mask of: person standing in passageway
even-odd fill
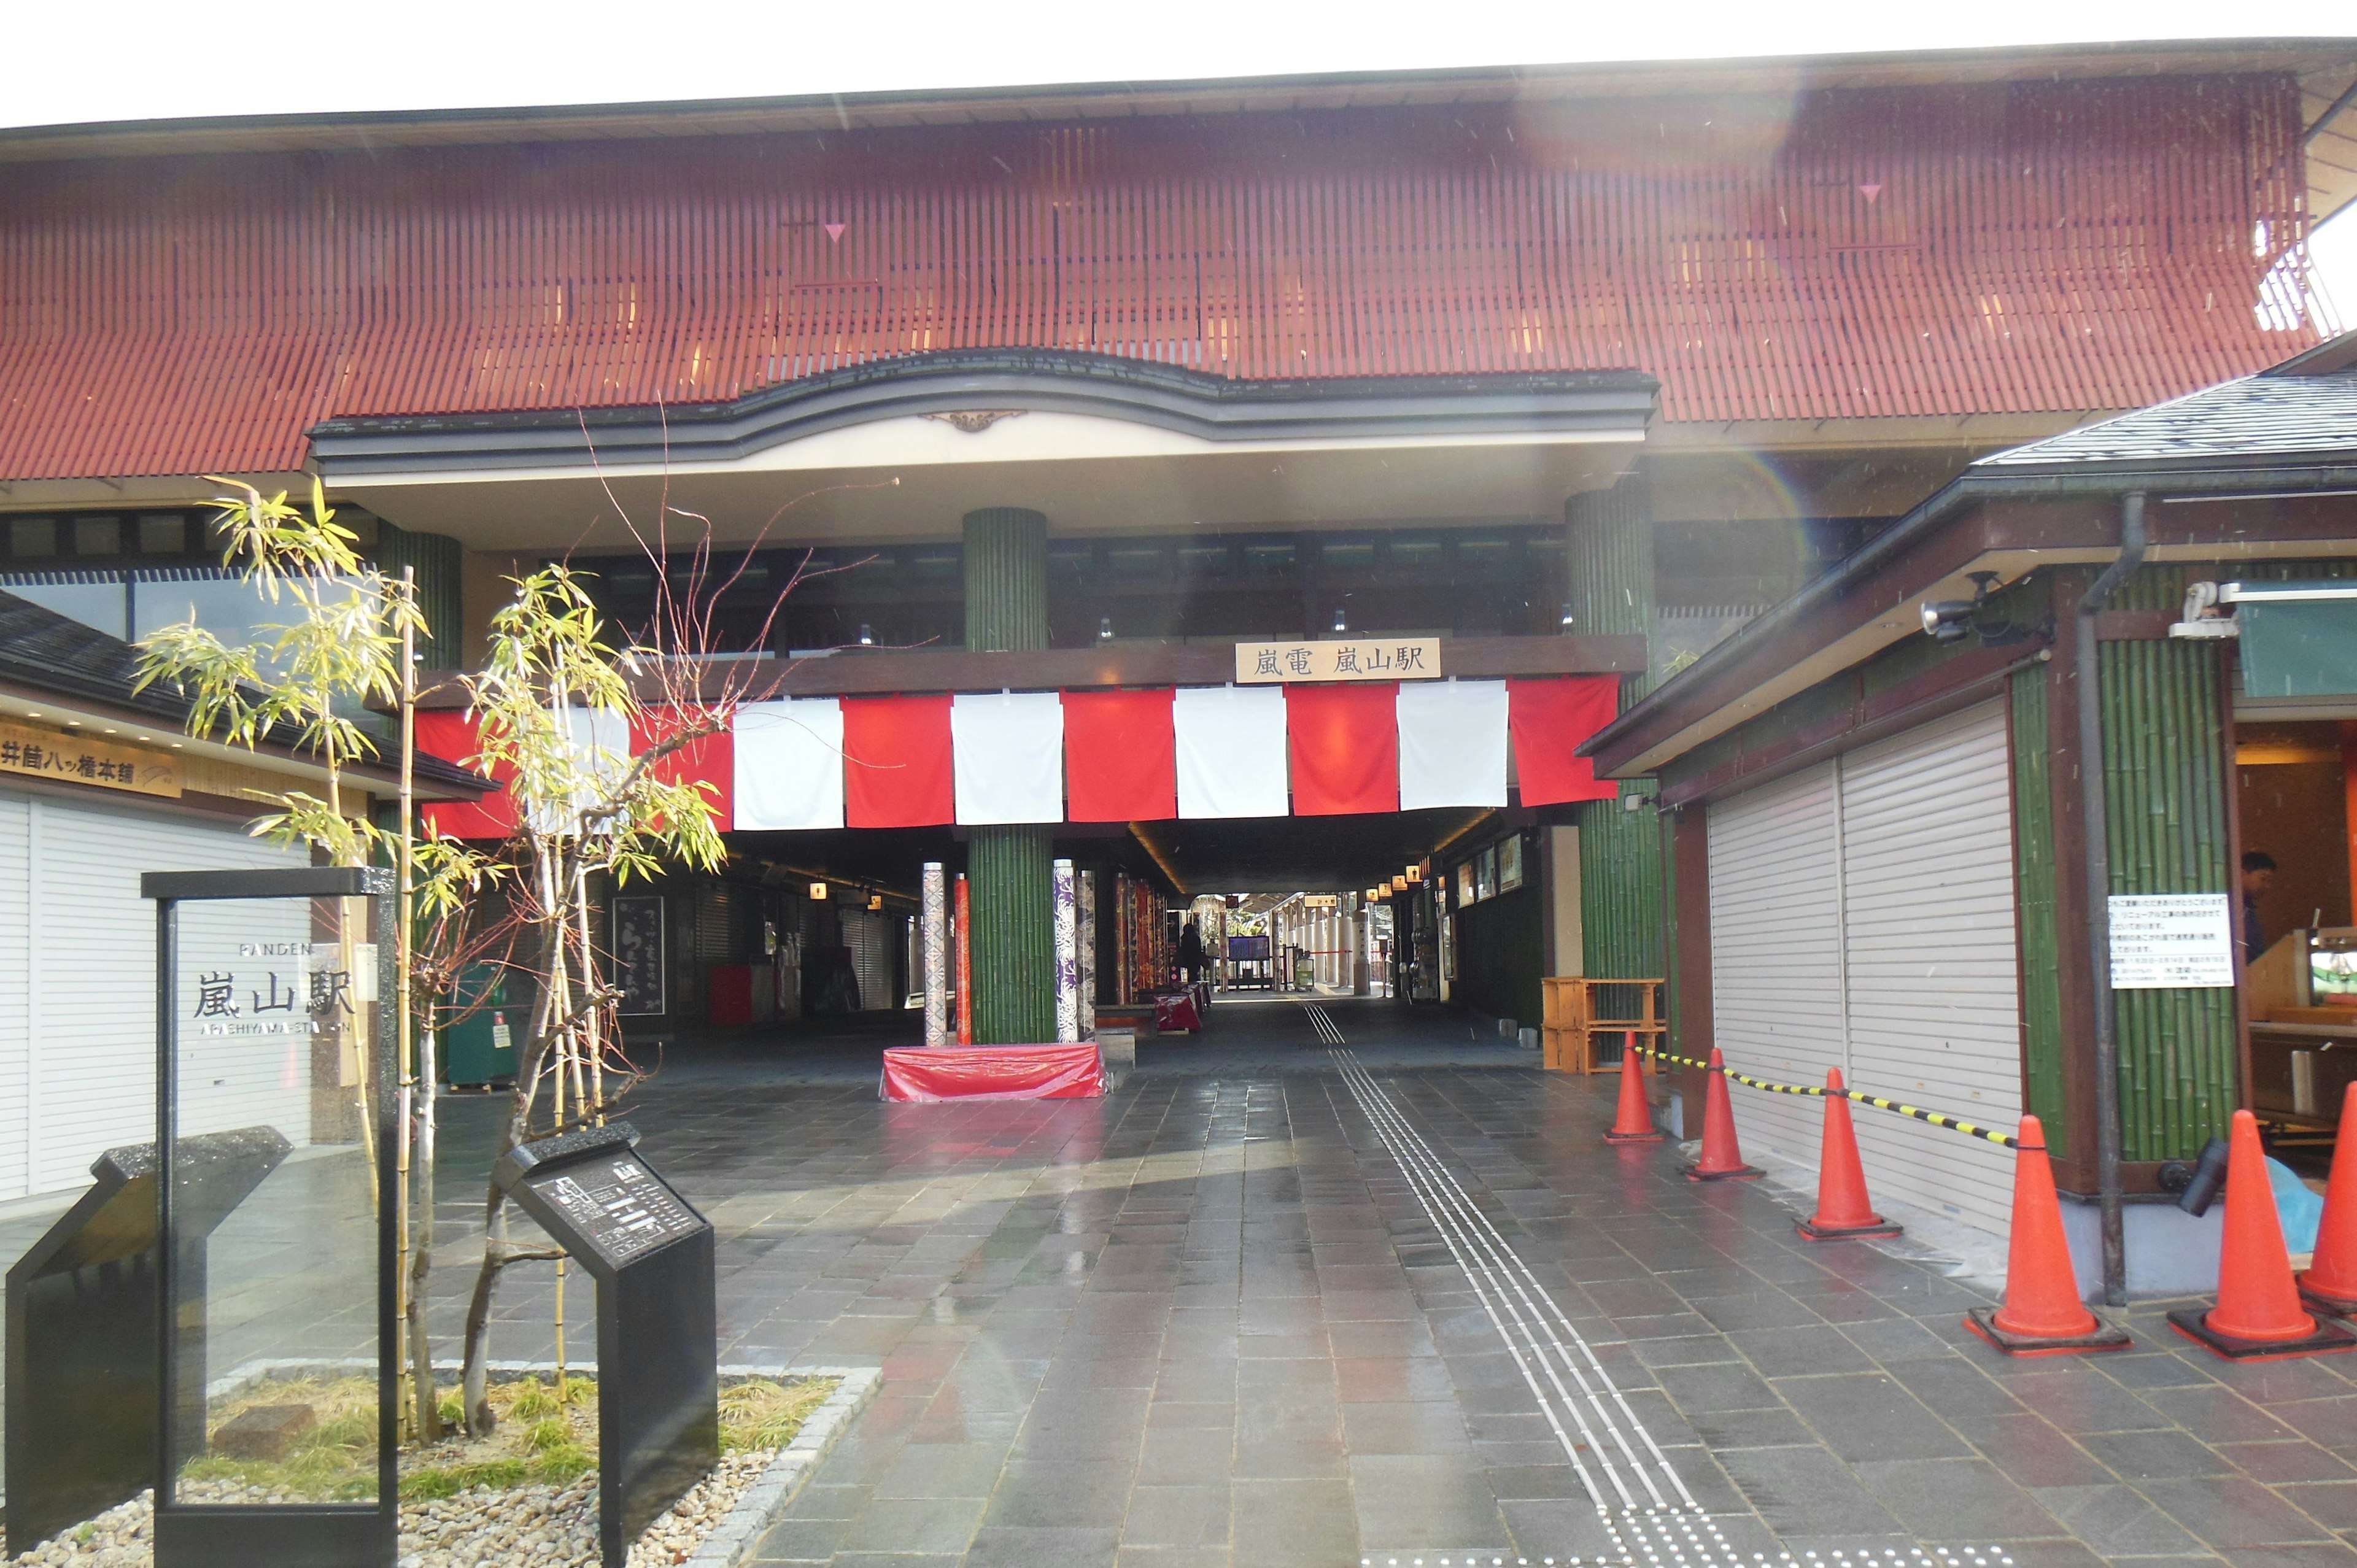
[[[1190,986],[1198,982],[1206,963],[1205,951],[1197,919],[1191,917],[1185,921],[1178,945],[1177,961],[1186,983]]]
[[[2266,852],[2254,850],[2244,853],[2241,858],[2241,891],[2245,964],[2255,962],[2266,950],[2266,943],[2258,911],[2258,900],[2271,888],[2277,872],[2277,863]]]

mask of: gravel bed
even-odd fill
[[[468,1490],[446,1498],[404,1503],[400,1509],[398,1568],[593,1568],[597,1563],[597,1477],[590,1471],[561,1486],[544,1482]],[[813,1441],[831,1442],[836,1423],[813,1415],[812,1423],[830,1428],[824,1434],[810,1426],[788,1449],[744,1449],[724,1454],[714,1470],[649,1526],[630,1552],[630,1568],[662,1568],[733,1557],[751,1543],[734,1541],[755,1521],[744,1519],[720,1529],[743,1501],[780,1488],[781,1470],[797,1470],[823,1451]],[[152,1498],[144,1493],[30,1551],[0,1561],[27,1568],[152,1568]],[[201,1480],[186,1486],[192,1501],[253,1504],[306,1500],[260,1487]],[[863,1402],[875,1375],[863,1369],[850,1373],[852,1384],[828,1404],[848,1416]]]
[[[400,1568],[469,1568],[475,1564],[514,1564],[523,1568],[590,1568],[598,1562],[597,1477],[590,1473],[561,1487],[543,1484],[468,1491],[449,1498],[403,1505],[398,1551]],[[630,1552],[630,1568],[669,1568],[687,1562],[708,1533],[778,1455],[774,1450],[746,1450],[724,1455],[715,1470],[651,1524]],[[152,1568],[151,1495],[144,1493],[35,1550],[6,1561],[32,1568]],[[202,1501],[253,1503],[282,1500],[253,1488],[205,1488]]]

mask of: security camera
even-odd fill
[[[1920,606],[1919,613],[1923,631],[1939,642],[1951,645],[1976,633],[1983,645],[1993,646],[2022,642],[2030,635],[2027,628],[2007,623],[1988,624],[1979,618],[1987,608],[1991,591],[2001,580],[2001,574],[1990,570],[1967,575],[1975,585],[1975,596],[1970,600],[1926,601]]]
[[[1962,641],[1970,634],[1972,619],[1978,607],[1974,601],[1959,600],[1925,601],[1919,608],[1923,631],[1943,644]]]

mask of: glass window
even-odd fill
[[[48,517],[30,517],[13,520],[10,531],[10,549],[12,556],[22,559],[48,558],[58,554],[58,535],[57,520]]]
[[[186,519],[179,513],[148,513],[137,518],[137,548],[142,554],[179,554],[187,552],[188,533]]]
[[[113,516],[85,516],[72,519],[74,554],[86,557],[112,556],[121,553],[123,546],[122,519]]]

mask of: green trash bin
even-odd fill
[[[529,1027],[529,984],[499,963],[481,963],[469,966],[455,987],[453,998],[443,1009],[437,1041],[443,1081],[452,1088],[490,1088],[512,1083],[517,1070],[518,1045]]]

